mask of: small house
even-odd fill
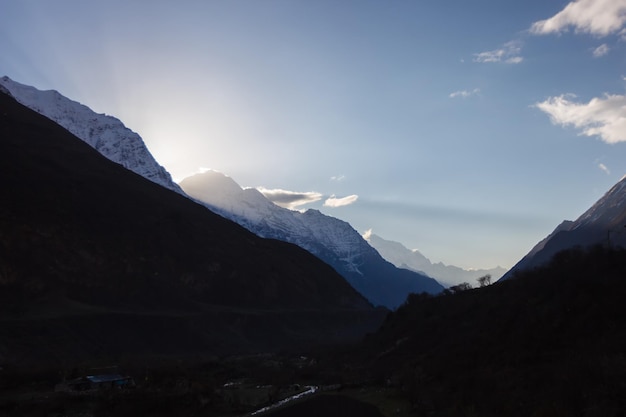
[[[131,377],[118,374],[104,374],[102,375],[90,375],[63,382],[56,386],[55,391],[70,392],[96,391],[118,389],[123,389],[135,387],[135,382]]]

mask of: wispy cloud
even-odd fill
[[[587,33],[598,36],[606,36],[612,33],[616,33],[620,31],[626,23],[626,0],[576,0],[567,4],[564,9],[548,19],[535,22],[531,27],[529,32],[540,35],[564,32],[573,27],[576,32]]]
[[[479,88],[476,88],[472,90],[459,90],[454,92],[450,94],[449,95],[450,98],[455,98],[459,97],[463,98],[467,98],[473,95],[476,95],[481,92]]]
[[[608,167],[604,164],[602,163],[598,163],[598,168],[604,172],[608,175],[610,175],[610,171]]]
[[[521,51],[521,42],[516,40],[505,43],[502,47],[498,49],[478,53],[474,54],[473,62],[484,63],[497,63],[518,64],[523,61],[523,57],[520,55]]]
[[[602,98],[593,98],[587,103],[574,102],[576,95],[566,94],[555,97],[551,97],[544,101],[534,105],[549,115],[553,123],[563,126],[572,126],[581,130],[580,134],[588,136],[597,136],[606,143],[626,142],[626,96],[605,94]]]
[[[330,207],[334,208],[349,205],[355,203],[359,197],[356,195],[350,195],[342,198],[338,198],[333,195],[324,201],[324,207]]]
[[[263,194],[267,198],[275,204],[288,209],[295,210],[300,206],[318,201],[322,199],[323,195],[317,192],[297,192],[280,189],[267,189],[263,187],[258,187],[257,190]]]
[[[592,52],[594,57],[597,58],[607,55],[610,50],[610,49],[607,44],[602,44],[593,50],[593,52]]]
[[[329,179],[332,181],[341,181],[345,180],[346,176],[344,175],[336,175],[338,176],[333,176]]]

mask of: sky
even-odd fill
[[[522,1],[474,0],[373,1],[369,0],[204,0],[170,1],[0,0],[0,74],[43,90],[52,89],[95,110],[116,117],[142,136],[150,151],[177,181],[207,168],[223,172],[245,187],[257,187],[281,204],[299,210],[313,208],[346,221],[361,233],[368,231],[420,251],[433,261],[469,268],[511,267],[563,220],[577,218],[626,174],[626,0],[526,0]]]

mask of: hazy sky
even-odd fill
[[[226,173],[243,186],[263,187],[284,202],[282,190],[306,194],[313,203],[303,205],[350,222],[359,233],[371,228],[375,234],[419,250],[432,260],[465,267],[511,266],[564,219],[576,219],[626,173],[626,0],[519,0],[427,0],[423,1],[277,0],[164,1],[0,0],[0,74],[40,89],[53,89],[102,113],[112,114],[141,135],[154,156],[178,180],[207,167]]]

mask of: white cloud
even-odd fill
[[[481,90],[478,88],[476,88],[472,90],[462,90],[456,91],[450,94],[449,95],[450,98],[454,98],[458,97],[465,98],[478,94]]]
[[[345,175],[336,175],[338,176],[333,176],[330,178],[332,182],[333,181],[342,181],[346,179]]]
[[[575,96],[570,94],[556,97],[551,97],[544,101],[534,105],[549,115],[553,123],[564,126],[573,126],[581,131],[581,135],[592,136],[597,136],[606,143],[626,142],[626,96],[605,94],[603,98],[593,98],[587,103],[574,102]]]
[[[521,45],[519,41],[510,41],[505,44],[499,49],[474,54],[473,62],[486,63],[499,63],[518,64],[523,61],[523,57],[520,56],[521,49]]]
[[[362,234],[363,239],[367,241],[369,241],[370,238],[372,234],[372,230],[371,228],[367,230]]]
[[[599,163],[597,167],[608,175],[610,175],[610,171],[607,166],[602,163]]]
[[[593,56],[597,58],[604,56],[608,53],[610,49],[607,44],[602,44],[593,50]]]
[[[267,198],[275,204],[279,206],[293,210],[300,206],[318,201],[322,199],[323,195],[317,192],[297,192],[280,189],[267,189],[263,187],[258,187],[257,190],[263,194]]]
[[[333,195],[326,199],[324,203],[325,208],[326,207],[332,207],[334,208],[349,205],[354,203],[357,201],[358,197],[357,195],[351,195],[341,198],[337,198]]]
[[[514,64],[518,64],[522,62],[523,61],[523,57],[519,56],[514,56],[505,60],[505,63]]]
[[[567,30],[572,27],[578,32],[587,33],[598,36],[606,36],[612,33],[619,32],[626,23],[626,0],[575,0],[566,5],[564,9],[548,19],[536,22],[530,28],[531,33],[543,35],[543,34],[560,33]]]

